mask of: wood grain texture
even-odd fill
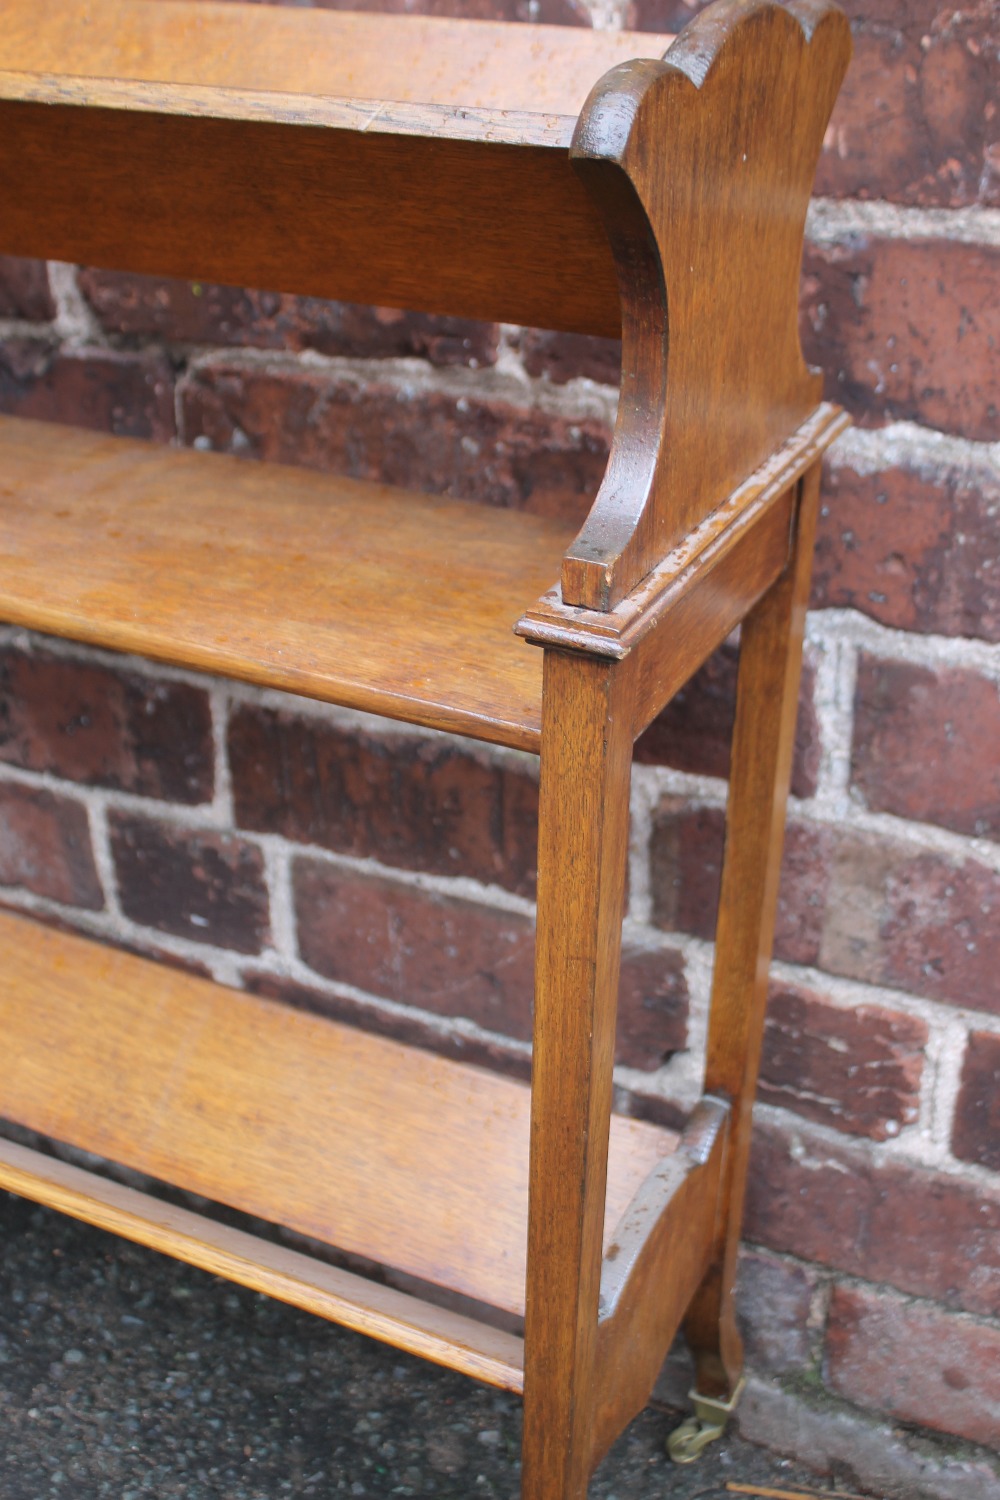
[[[522,1468],[522,1500],[583,1500],[590,1472],[596,1348],[616,1011],[628,835],[631,756],[631,664],[610,663],[546,651],[540,793],[535,1008],[532,1086],[529,1260],[525,1332],[525,1410]]]
[[[697,1388],[703,1395],[730,1395],[742,1366],[742,1347],[735,1321],[733,1297],[751,1131],[751,1114],[759,1066],[797,712],[803,636],[817,514],[820,470],[817,463],[800,482],[795,549],[789,568],[760,601],[742,626],[725,841],[706,1061],[705,1089],[732,1101],[731,1145],[722,1192],[724,1207],[711,1268],[693,1304],[684,1328],[696,1360]]]
[[[297,96],[246,95],[203,86],[119,81],[109,83],[8,72],[0,76],[0,250],[126,270],[617,336],[622,319],[613,259],[596,207],[572,172],[566,151],[570,131],[544,116],[477,119],[453,106],[304,102]],[[170,11],[177,0],[147,0]]]
[[[454,1062],[214,984],[13,916],[0,916],[6,976],[0,999],[5,1064],[0,1072],[0,1117],[340,1248],[517,1315],[524,1307],[530,1090],[517,1081]],[[641,1122],[615,1119],[607,1214],[608,1236],[647,1172],[676,1145],[676,1136]]]
[[[727,1142],[728,1106],[718,1099],[704,1098],[697,1104],[672,1156],[655,1169],[636,1195],[607,1249],[602,1275],[597,1357],[597,1399],[592,1434],[592,1464],[598,1463],[626,1424],[646,1405],[686,1310],[701,1281],[715,1239]]]
[[[718,0],[684,29],[662,62],[638,61],[616,67],[597,85],[580,119],[572,149],[575,166],[603,208],[621,276],[623,319],[622,398],[611,459],[598,499],[563,565],[564,602],[607,611],[634,588],[678,540],[698,524],[807,417],[819,398],[819,377],[803,363],[797,328],[798,284],[807,202],[825,128],[851,51],[847,21],[830,0]]]
[[[769,513],[773,508],[787,513],[789,492],[803,474],[850,423],[841,409],[824,402],[780,448],[670,551],[632,592],[609,612],[593,611],[565,604],[558,586],[549,591],[521,617],[516,633],[538,645],[561,646],[620,661],[666,625],[683,639],[683,627],[672,618],[700,605],[697,596],[706,589],[718,594],[719,580],[708,583],[723,566],[736,584],[742,603],[731,606],[739,611],[726,632],[757,597],[750,591],[761,572],[760,554],[771,551],[774,570],[764,576],[770,584],[786,561],[792,536],[786,521],[786,547],[776,540],[781,525]],[[694,646],[678,649],[671,675],[679,686],[704,657],[695,662],[694,652],[713,648]]]
[[[502,1389],[519,1392],[523,1385],[523,1341],[516,1336],[292,1250],[154,1198],[149,1195],[0,1138],[0,1186],[6,1190],[260,1292]]]
[[[616,64],[636,57],[659,58],[673,39],[670,35],[543,25],[526,26],[432,17],[215,3],[199,0],[101,0],[98,9],[92,0],[0,0],[0,66],[22,71],[170,83],[194,83],[252,93],[263,92],[457,106],[472,110],[519,111],[576,118],[597,78]]]
[[[542,664],[538,654],[513,637],[512,626],[527,603],[554,579],[571,528],[519,513],[217,455],[167,450],[152,444],[11,418],[0,418],[0,620],[444,729],[531,750],[539,744]]]

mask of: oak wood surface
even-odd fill
[[[691,1299],[700,1284],[715,1236],[727,1142],[728,1106],[718,1099],[703,1098],[696,1106],[672,1156],[655,1169],[627,1210],[606,1252],[602,1274],[598,1340],[595,1414],[592,1429],[592,1465],[599,1461],[626,1424],[645,1407]]]
[[[591,1467],[597,1332],[616,1015],[628,835],[631,752],[631,664],[612,663],[546,651],[539,819],[537,936],[532,1086],[529,1254],[525,1332],[525,1402],[522,1471],[522,1500],[584,1500]]]
[[[544,116],[477,117],[456,107],[306,102],[295,96],[255,95],[190,85],[94,81],[9,72],[0,75],[0,252],[85,262],[111,268],[617,336],[622,323],[614,264],[597,210],[573,173],[565,149],[569,134]],[[147,0],[170,9],[176,0]]]
[[[797,713],[803,637],[818,507],[820,467],[817,462],[799,483],[795,548],[789,567],[751,612],[742,626],[722,876],[706,1057],[705,1090],[732,1101],[731,1146],[722,1190],[724,1207],[709,1271],[693,1303],[685,1328],[696,1362],[698,1391],[707,1396],[732,1394],[742,1366],[742,1345],[735,1321],[734,1284],[750,1145],[752,1107],[759,1067]]]
[[[0,1117],[361,1256],[517,1315],[524,1307],[530,1089],[519,1082],[380,1038],[8,915],[0,915],[5,981],[0,996],[4,1059],[0,1075]],[[608,1237],[647,1172],[676,1145],[676,1136],[645,1123],[615,1118],[607,1212]]]
[[[803,362],[798,333],[798,288],[807,201],[826,125],[850,54],[850,28],[833,0],[723,0],[698,16],[675,41],[664,60],[623,63],[600,80],[580,118],[572,150],[576,168],[603,208],[621,274],[623,307],[622,397],[611,459],[599,496],[561,571],[565,602],[607,610],[629,593],[680,539],[699,523],[808,416],[820,397],[820,377]]]
[[[554,579],[571,528],[533,516],[223,456],[163,449],[152,444],[12,418],[0,418],[0,620],[290,691],[530,750],[538,749],[542,658],[514,636],[512,626],[525,606]]]
[[[520,1338],[400,1291],[161,1200],[130,1187],[0,1138],[0,1187],[21,1196],[368,1335],[501,1388],[519,1392],[523,1385],[523,1344]]]
[[[660,58],[673,38],[667,34],[428,17],[180,0],[100,0],[99,8],[90,0],[0,0],[0,66],[20,71],[170,83],[194,83],[236,90],[459,106],[472,110],[519,111],[576,118],[596,80],[610,68],[633,57]]]

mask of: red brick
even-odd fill
[[[448,875],[464,875],[530,896],[535,889],[538,781],[525,769],[493,764],[486,757],[460,751],[451,743],[402,735],[382,737],[344,729],[307,717],[248,706],[234,710],[229,729],[229,751],[237,822],[239,826],[387,864]]]
[[[908,204],[958,207],[989,199],[989,161],[1000,134],[995,104],[1000,81],[1000,25],[993,0],[982,0],[960,7],[943,5],[940,0],[847,0],[843,7],[853,22],[854,57],[838,101],[820,159],[815,190],[826,196],[884,199]],[[706,6],[707,0],[631,0],[625,24],[639,29],[674,31]]]
[[[294,866],[294,888],[300,951],[306,963],[321,975],[394,1001],[442,1015],[467,1018],[488,1029],[523,1040],[530,1040],[534,949],[533,922],[524,916],[382,879],[345,871],[316,860],[298,858]]]
[[[879,1155],[873,1148],[815,1132],[810,1126],[756,1122],[745,1221],[746,1237],[768,1248],[847,1273],[894,1286],[899,1290],[987,1316],[1000,1315],[1000,1183],[994,1188]]]
[[[252,0],[252,3],[273,3],[291,5],[305,5],[310,8],[414,14],[471,19],[529,22],[548,24],[591,25],[590,12],[577,0],[540,0],[537,5],[530,0]]]
[[[556,384],[564,384],[574,379],[582,378],[619,388],[621,372],[621,341],[590,336],[527,329],[520,336],[520,349],[526,370],[533,377],[547,379]]]
[[[728,641],[694,676],[636,742],[635,759],[641,763],[667,765],[685,772],[728,778],[731,742],[735,709],[738,645]],[[819,726],[814,704],[815,666],[807,657],[803,667],[791,785],[793,795],[809,798],[816,791],[821,751]]]
[[[135,922],[163,932],[247,954],[259,953],[269,939],[269,907],[261,851],[235,836],[187,828],[113,810],[109,818],[112,851],[123,912]]]
[[[959,207],[975,203],[981,196],[988,148],[999,138],[995,102],[1000,81],[998,62],[999,22],[993,1],[962,7],[946,6],[938,2],[923,8],[896,6],[897,14],[880,25],[871,5],[856,7],[865,13],[862,25],[855,25],[855,56],[836,109],[817,178],[817,191],[826,195],[884,198],[908,204]]]
[[[917,1119],[927,1026],[919,1019],[878,1006],[836,1007],[819,994],[773,981],[768,1004],[758,1094],[764,1102],[789,1108],[807,1119],[847,1133],[882,1141]]]
[[[1000,301],[995,294],[1000,274],[1000,249],[945,240],[910,241],[857,235],[836,244],[806,246],[801,321],[805,357],[827,371],[826,394],[843,404],[863,426],[905,419],[974,439],[995,440],[1000,427],[995,367],[1000,335]]]
[[[683,956],[674,949],[626,944],[622,953],[616,1055],[616,1062],[647,1070],[656,1070],[671,1055],[687,1047],[688,990]]]
[[[992,1447],[1000,1447],[1000,1327],[868,1288],[839,1286],[834,1291],[829,1312],[827,1382],[834,1391],[860,1406],[881,1410],[897,1420],[914,1423]]]
[[[986,1032],[972,1032],[969,1036],[962,1070],[960,1091],[956,1105],[952,1141],[953,1152],[959,1158],[1000,1172],[1000,1035]]]
[[[714,936],[720,886],[725,814],[718,808],[689,808],[676,799],[665,797],[654,814],[651,847],[654,922],[657,926],[711,940]],[[774,944],[775,957],[806,966],[817,961],[822,940],[832,832],[822,826],[792,823],[787,826]]]
[[[534,958],[534,922],[528,917],[475,902],[341,869],[301,856],[294,865],[294,886],[300,951],[306,963],[325,978],[439,1015],[472,1020],[490,1032],[530,1041]],[[617,1060],[641,1068],[656,1069],[666,1054],[686,1046],[687,989],[681,956],[672,950],[633,946],[622,955]]]
[[[0,317],[37,322],[52,320],[57,310],[50,291],[46,262],[4,255],[0,255]]]
[[[476,367],[496,362],[498,327],[451,317],[404,312],[396,309],[361,307],[319,299],[90,269],[80,272],[80,286],[103,328],[112,335],[162,339],[177,343],[232,345],[295,352],[312,349],[325,355],[367,358],[420,357],[437,366],[464,365]]]
[[[182,387],[185,440],[201,441],[215,448],[438,493],[453,493],[466,498],[583,521],[608,462],[609,432],[594,421],[573,422],[493,401],[451,397],[439,392],[410,393],[378,383],[362,387],[319,372],[267,371],[233,362],[200,367]]]
[[[990,470],[944,466],[935,469],[901,464],[873,474],[862,474],[836,461],[826,468],[814,570],[813,606],[855,608],[886,625],[906,630],[1000,641],[1000,483]]]
[[[9,783],[0,785],[0,885],[23,889],[36,895],[71,906],[100,911],[105,901],[94,861],[86,809],[77,801],[48,791]]]
[[[211,716],[206,692],[187,684],[160,681],[129,671],[61,658],[40,650],[29,653],[10,647],[0,649],[0,759],[24,768],[49,773],[75,781],[183,803],[197,803],[212,798],[214,765]]]
[[[936,852],[914,852],[910,847],[867,834],[840,833],[829,852],[826,907],[818,966],[830,972],[919,994],[951,1004],[999,1013],[1000,1005],[1000,874],[972,859],[954,860]]]
[[[737,1284],[737,1311],[748,1363],[753,1370],[776,1374],[792,1373],[812,1363],[809,1329],[809,1317],[819,1278],[813,1269],[745,1247],[740,1254]]]
[[[862,653],[858,664],[851,780],[869,808],[939,825],[961,833],[994,838],[1000,836],[1000,693],[996,684],[970,670],[922,668],[907,662],[884,660]]]
[[[381,1008],[363,999],[332,994],[270,974],[252,974],[245,977],[245,987],[253,993],[280,1000],[292,1006],[450,1058],[528,1080],[531,1068],[530,1054],[522,1047],[505,1043],[501,1037],[470,1037],[452,1029],[436,1026],[417,1013]]]
[[[87,349],[65,352],[46,340],[16,339],[0,345],[0,410],[23,417],[58,421],[122,435],[166,441],[174,436],[173,379],[168,363],[159,355]]]

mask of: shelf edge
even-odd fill
[[[494,1386],[517,1393],[523,1391],[523,1341],[519,1337],[208,1218],[9,1141],[0,1139],[0,1186],[13,1193],[267,1295]]]

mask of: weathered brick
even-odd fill
[[[777,1374],[793,1372],[811,1364],[809,1317],[819,1278],[813,1269],[745,1247],[740,1254],[737,1282],[737,1311],[748,1363],[753,1370]]]
[[[920,667],[908,662],[884,660],[862,652],[858,665],[852,757],[852,782],[869,808],[939,825],[967,835],[1000,838],[1000,691],[997,684],[970,670]]]
[[[359,385],[316,371],[261,369],[233,362],[201,366],[182,386],[185,441],[199,441],[217,449],[343,473],[356,477],[579,520],[583,520],[606,468],[610,433],[595,421],[576,422],[510,406],[506,402],[453,397],[439,392],[408,393],[384,384]]]
[[[758,1095],[765,1102],[790,1108],[803,1117],[847,1133],[882,1141],[917,1119],[927,1028],[923,1020],[878,1006],[836,1007],[819,994],[775,981],[771,987],[767,1011]]]
[[[639,763],[660,764],[691,773],[728,778],[733,723],[735,711],[738,645],[727,641],[692,678],[636,742],[635,757]],[[814,704],[815,665],[807,656],[803,666],[791,784],[794,796],[810,797],[816,790],[821,752],[820,731]]]
[[[1000,337],[1000,301],[995,294],[1000,274],[1000,248],[938,239],[915,241],[858,235],[833,244],[806,246],[801,323],[805,357],[827,371],[827,395],[843,404],[863,426],[905,419],[975,439],[994,440],[1000,428],[995,366]]]
[[[915,1423],[992,1447],[1000,1447],[1000,1327],[866,1287],[838,1286],[831,1299],[827,1339],[827,1381],[833,1390],[856,1404],[884,1411],[895,1419]]]
[[[956,1104],[952,1140],[953,1153],[960,1159],[978,1164],[1000,1172],[1000,1035],[987,1032],[973,1032],[969,1035],[963,1064],[959,1096]]]
[[[38,322],[51,320],[55,315],[56,309],[49,286],[47,267],[44,261],[0,255],[0,317]]]
[[[326,978],[439,1015],[469,1019],[488,1030],[524,1041],[530,1041],[534,959],[534,922],[528,917],[472,901],[349,871],[303,856],[295,861],[293,876],[300,952],[307,965]],[[665,1055],[686,1045],[687,989],[681,956],[670,949],[632,946],[622,956],[617,1060],[639,1068],[656,1069]]]
[[[316,719],[247,705],[233,711],[228,735],[236,819],[240,826],[388,864],[449,875],[464,875],[529,895],[535,890],[538,784],[527,768],[493,764],[484,756],[463,752],[451,743],[402,735],[384,737],[343,729]]]
[[[260,850],[235,836],[183,827],[114,810],[109,816],[111,846],[123,912],[134,921],[159,931],[248,954],[259,953],[269,939],[269,903]]]
[[[293,874],[299,945],[304,960],[316,973],[389,999],[438,1014],[471,1019],[487,1029],[524,1040],[530,1039],[534,949],[534,926],[529,918],[485,905],[339,869],[324,862],[303,857],[295,861]]]
[[[952,859],[935,851],[919,852],[871,834],[839,833],[828,851],[828,880],[821,946],[816,963],[828,972],[896,988],[961,1006],[1000,1014],[1000,874],[972,859]]]
[[[665,1059],[687,1045],[688,990],[683,956],[674,949],[625,944],[622,952],[616,1054],[616,1062],[647,1070],[658,1069]]]
[[[654,923],[667,930],[676,930],[707,939],[713,939],[719,896],[724,835],[724,812],[717,808],[689,808],[677,799],[666,797],[654,813],[651,846]],[[787,826],[775,933],[774,956],[792,963],[809,964],[816,962],[822,940],[832,831],[818,825],[792,823]]]
[[[409,1046],[413,1046],[464,1062],[528,1080],[531,1068],[530,1053],[498,1036],[471,1037],[455,1030],[435,1026],[423,1016],[414,1012],[384,1009],[360,998],[331,994],[275,975],[252,974],[245,977],[245,987],[250,991],[367,1031],[382,1035]]]
[[[755,1126],[745,1224],[746,1237],[776,1251],[986,1316],[1000,1315],[1000,1183],[995,1189],[896,1159],[885,1159],[869,1146],[844,1140],[836,1142],[807,1126],[757,1122]]]
[[[171,342],[248,347],[291,352],[313,350],[326,355],[364,358],[419,357],[436,366],[466,365],[473,368],[496,363],[498,327],[456,318],[337,303],[321,299],[91,269],[80,272],[80,287],[103,328],[111,335],[163,339]]]
[[[1000,84],[1000,23],[993,0],[982,0],[960,7],[943,5],[940,0],[846,0],[843,7],[852,21],[854,53],[821,154],[815,190],[826,196],[884,199],[915,205],[964,206],[978,201],[989,202],[991,152],[996,150],[998,123],[995,102]],[[631,0],[625,24],[639,29],[677,31],[709,0]]]
[[[169,365],[160,355],[88,349],[65,351],[44,339],[19,339],[0,344],[0,410],[23,417],[58,421],[122,435],[166,441],[174,436],[173,378]]]
[[[880,472],[865,474],[835,460],[825,471],[814,571],[813,606],[855,608],[888,626],[922,632],[1000,640],[1000,483],[994,471],[981,467],[907,466],[906,461]]]
[[[140,673],[57,657],[41,649],[28,653],[11,646],[0,650],[0,759],[30,770],[47,772],[75,781],[188,804],[212,798],[214,769],[211,715],[206,692],[190,685],[156,680]]]
[[[561,385],[579,377],[619,388],[621,373],[621,340],[529,329],[520,335],[520,348],[525,368],[530,375]]]
[[[40,789],[8,783],[0,785],[0,885],[21,888],[48,899],[88,910],[100,910],[105,902],[93,855],[86,809],[73,799]]]

